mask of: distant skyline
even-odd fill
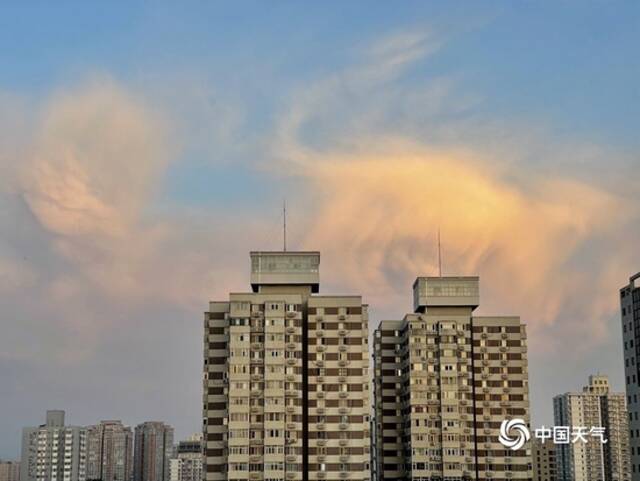
[[[0,16],[0,207],[0,407],[0,458],[18,458],[22,426],[39,425],[46,409],[65,409],[69,425],[91,425],[103,419],[122,419],[128,426],[155,419],[175,426],[177,440],[199,430],[201,422],[202,322],[209,300],[249,288],[249,250],[279,250],[282,244],[282,201],[288,200],[288,249],[320,250],[323,293],[356,292],[371,306],[371,330],[383,319],[398,319],[411,309],[406,294],[416,276],[437,274],[437,230],[441,230],[444,275],[479,275],[483,302],[479,314],[518,314],[528,326],[533,425],[552,423],[552,396],[579,388],[590,373],[608,374],[615,392],[625,392],[618,291],[640,268],[640,181],[640,65],[636,52],[640,39],[640,3],[550,2],[531,4],[503,2],[310,3],[272,2],[161,4],[89,4],[69,1],[62,4],[6,4]]]

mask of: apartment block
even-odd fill
[[[529,405],[526,330],[518,317],[481,317],[472,315],[479,304],[479,279],[475,277],[419,277],[414,284],[414,311],[400,320],[381,321],[374,337],[374,383],[375,417],[374,443],[377,480],[452,481],[472,480],[532,479],[530,442],[517,451],[507,450],[499,441],[499,428],[504,419],[522,418],[529,425]]]
[[[368,308],[357,295],[319,295],[319,272],[320,254],[316,252],[251,252],[251,292],[231,293],[226,301],[211,302],[209,311],[205,313],[204,374],[204,397],[205,480],[334,480],[345,479],[363,481],[370,479],[370,412],[368,358]]]
[[[133,432],[131,428],[123,425],[121,421],[115,421],[107,420],[87,428],[87,480],[114,481],[131,481],[133,473]]]
[[[640,368],[640,273],[637,273],[629,279],[629,283],[620,289],[621,316],[623,337],[626,389],[629,417],[629,431],[630,453],[631,473],[633,481],[640,481]]]
[[[584,428],[589,430],[593,427],[604,427],[606,444],[599,440],[587,438],[587,442],[580,441],[556,445],[557,476],[559,481],[627,481],[631,479],[627,410],[624,394],[610,392],[608,377],[599,375],[589,377],[589,385],[584,387],[582,392],[570,392],[554,397],[554,421],[556,426],[569,426],[573,428]]]
[[[169,481],[170,475],[169,465],[173,450],[173,428],[165,423],[159,422],[152,421],[143,423],[135,427],[134,452],[134,458],[133,481]]]
[[[16,461],[8,461],[0,460],[0,481],[19,481],[20,477],[20,462]]]
[[[87,432],[85,428],[65,425],[65,415],[64,411],[53,410],[46,413],[46,423],[37,427],[28,427],[23,429],[20,479],[24,481],[86,481],[86,454]]]
[[[558,481],[557,475],[556,454],[556,447],[554,443],[548,441],[543,442],[535,437],[532,441],[533,477],[533,481]]]
[[[170,461],[170,481],[202,481],[203,477],[203,457],[202,434],[197,434],[190,437],[188,440],[180,441],[175,448],[175,452],[173,457]]]

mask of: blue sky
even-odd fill
[[[289,204],[291,246],[322,250],[324,291],[361,292],[377,320],[402,316],[410,307],[410,287],[414,276],[433,273],[435,228],[442,227],[446,268],[453,274],[482,275],[484,314],[520,314],[529,327],[533,421],[549,423],[552,394],[581,387],[594,370],[610,374],[616,388],[622,389],[622,361],[616,291],[640,266],[640,258],[630,239],[637,239],[640,222],[638,168],[640,98],[640,5],[636,2],[207,2],[66,2],[4,3],[0,17],[0,170],[0,306],[0,405],[12,415],[0,421],[0,457],[17,457],[21,426],[40,423],[46,408],[65,408],[71,421],[81,424],[118,416],[130,424],[153,418],[169,421],[182,437],[199,428],[201,314],[207,301],[247,287],[248,250],[278,248],[282,198]],[[567,352],[562,338],[578,329],[577,348]]]

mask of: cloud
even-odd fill
[[[502,121],[477,112],[483,96],[461,89],[459,79],[444,75],[422,78],[415,70],[445,45],[432,31],[416,29],[381,39],[358,53],[358,60],[349,67],[300,86],[279,109],[260,118],[273,121],[266,129],[246,120],[253,110],[205,83],[179,78],[152,88],[121,83],[105,75],[59,89],[41,101],[0,93],[0,176],[7,181],[0,186],[0,309],[3,313],[0,370],[15,383],[10,388],[14,406],[21,405],[23,394],[40,410],[46,400],[58,400],[93,422],[96,410],[109,417],[125,414],[166,419],[167,413],[183,412],[186,397],[192,406],[180,421],[191,432],[198,421],[201,326],[201,313],[209,299],[225,299],[229,291],[247,289],[248,250],[277,247],[273,241],[274,216],[262,216],[269,207],[256,203],[240,208],[220,196],[212,203],[193,208],[173,204],[160,192],[172,169],[182,162],[239,162],[244,170],[258,169],[278,197],[288,195],[292,247],[322,250],[323,292],[359,292],[372,307],[372,328],[381,317],[400,317],[410,309],[412,279],[437,272],[436,232],[441,229],[445,274],[481,275],[483,314],[520,314],[532,333],[531,352],[548,354],[548,359],[579,358],[592,346],[610,346],[618,334],[606,326],[617,310],[616,289],[639,261],[632,240],[639,237],[638,189],[625,167],[605,170],[602,159],[623,165],[616,150],[577,139],[559,139],[527,121]],[[569,333],[579,348],[565,356],[563,343]],[[225,179],[211,178],[211,188],[216,190]],[[165,400],[156,409],[148,400]],[[405,81],[414,74],[420,81]]]
[[[608,321],[617,311],[616,287],[628,276],[634,259],[633,247],[623,240],[637,237],[640,211],[627,201],[638,190],[627,180],[601,172],[601,163],[623,155],[605,147],[550,136],[545,128],[531,129],[523,122],[507,124],[491,118],[478,123],[473,107],[482,100],[472,94],[460,93],[453,79],[436,78],[416,90],[389,88],[389,80],[415,67],[434,51],[417,47],[433,37],[414,34],[384,39],[373,49],[369,63],[339,72],[291,96],[291,107],[282,115],[274,155],[283,161],[282,168],[307,182],[315,205],[302,245],[323,250],[323,271],[341,288],[366,294],[381,315],[399,317],[410,308],[410,286],[415,276],[437,274],[437,230],[442,232],[445,274],[457,275],[481,275],[482,312],[489,314],[519,314],[530,328],[533,348],[540,352],[560,352],[568,335],[575,339],[581,353],[611,339]],[[358,74],[380,68],[387,73],[378,77]],[[405,60],[385,62],[387,56]]]
[[[128,93],[109,80],[93,82],[74,91],[57,93],[49,102],[42,115],[41,125],[35,139],[30,163],[25,173],[25,199],[35,215],[45,228],[56,234],[70,238],[88,236],[122,236],[136,221],[153,188],[157,185],[167,161],[170,148],[160,122]]]

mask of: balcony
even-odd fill
[[[340,458],[339,457],[341,463],[347,463],[349,461],[350,457],[349,455],[341,455]]]
[[[318,352],[322,352],[326,351],[326,349],[324,345],[317,345],[316,347],[316,351]]]
[[[349,442],[349,440],[347,439],[340,439],[339,442],[339,446],[346,447],[344,446],[348,446]]]
[[[298,346],[294,343],[290,343],[286,344],[286,349],[291,351],[296,349],[297,347]]]
[[[342,367],[346,367],[349,363],[349,361],[347,360],[339,360],[338,363],[339,366]]]
[[[296,364],[296,358],[287,358],[286,360],[286,364],[290,366],[295,366]]]
[[[339,423],[339,429],[342,430],[347,430],[349,426],[348,423]]]
[[[338,335],[342,337],[344,337],[348,335],[348,331],[345,329],[342,329],[338,330]]]
[[[286,330],[287,333],[290,334],[295,334],[296,330],[297,329],[293,326],[288,326]]]
[[[287,311],[286,313],[286,317],[289,318],[295,318],[297,314],[295,311]]]
[[[317,330],[316,332],[316,336],[322,338],[324,336],[324,332],[321,330]]]
[[[338,349],[339,349],[340,352],[347,352],[348,350],[348,346],[346,345],[340,345]]]
[[[292,414],[295,413],[296,407],[294,406],[286,406],[286,411],[288,414]]]
[[[341,391],[340,393],[339,391],[339,397],[342,398],[347,398],[349,395],[349,393],[345,391]]]
[[[338,320],[342,320],[342,321],[346,320],[347,316],[344,314],[340,314],[337,316]]]

